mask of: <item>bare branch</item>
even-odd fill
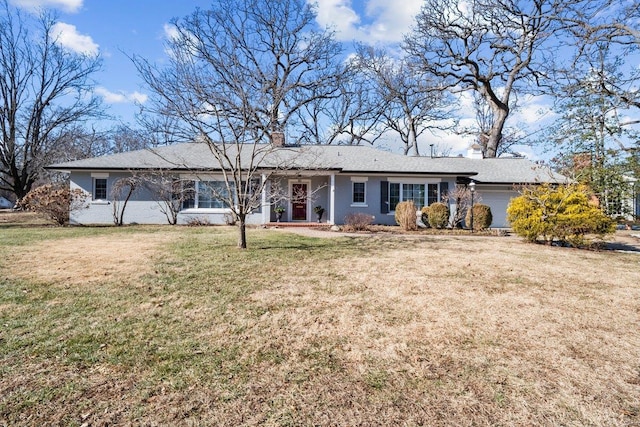
[[[43,166],[50,162],[71,129],[80,126],[89,118],[99,116],[102,111],[98,98],[92,95],[93,83],[90,76],[100,69],[99,57],[78,54],[65,50],[52,35],[52,28],[56,21],[55,16],[44,11],[37,20],[22,15],[18,9],[10,6],[6,0],[0,0],[0,29],[0,189],[12,191],[19,198],[25,195],[42,173]]]

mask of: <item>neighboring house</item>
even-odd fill
[[[640,184],[637,179],[629,176],[624,176],[623,178],[628,184],[628,191],[625,191],[623,198],[619,203],[613,205],[618,209],[612,209],[610,213],[626,220],[632,221],[640,217]]]
[[[13,207],[15,205],[11,201],[6,198],[2,196],[0,196],[0,209],[9,209]]]
[[[476,182],[476,193],[493,211],[493,227],[507,227],[506,209],[510,199],[518,195],[518,186],[543,182],[562,182],[566,179],[544,167],[522,158],[501,158],[483,159],[478,147],[471,147],[468,157],[411,157],[383,151],[368,146],[305,145],[280,147],[260,161],[258,176],[266,183],[261,206],[246,219],[249,224],[263,224],[274,222],[276,218],[271,197],[275,181],[287,194],[282,222],[316,222],[313,206],[321,205],[325,210],[323,221],[330,224],[343,224],[348,214],[359,212],[374,216],[376,224],[395,224],[394,209],[399,202],[411,199],[420,207],[438,201],[457,185],[465,185],[472,180]],[[222,171],[205,143],[184,143],[159,148],[122,153],[52,165],[47,169],[69,172],[71,189],[80,188],[91,196],[88,208],[71,212],[71,222],[77,224],[104,224],[113,222],[110,190],[118,179],[143,171],[166,171],[177,177],[193,191],[193,196],[183,201],[178,218],[178,223],[188,223],[196,218],[212,224],[228,221],[228,208],[206,188],[223,187]],[[167,223],[166,218],[152,194],[143,191],[134,195],[129,202],[124,217],[124,223]],[[295,200],[294,194],[312,194],[312,197]]]

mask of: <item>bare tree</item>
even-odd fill
[[[474,99],[473,105],[475,114],[475,124],[469,128],[462,129],[462,134],[473,135],[476,139],[476,143],[482,147],[482,152],[486,153],[492,130],[495,125],[495,116],[494,111],[488,104],[484,98],[474,91],[473,97]],[[525,138],[515,127],[504,125],[501,141],[496,152],[496,158],[503,154],[511,152],[514,145],[526,143]],[[513,113],[517,108],[517,104],[515,100],[510,108]]]
[[[246,248],[246,217],[260,206],[260,195],[266,182],[267,172],[261,167],[268,156],[272,161],[271,173],[280,166],[273,161],[283,149],[284,137],[299,116],[298,112],[315,100],[334,96],[338,89],[340,48],[328,31],[316,28],[315,10],[303,0],[287,0],[270,2],[245,0],[236,2],[217,2],[208,10],[198,10],[186,18],[172,21],[177,35],[166,42],[170,54],[169,65],[161,69],[140,58],[133,58],[138,70],[153,93],[154,112],[176,119],[171,133],[184,140],[196,139],[208,145],[222,177],[223,189],[219,193],[239,226],[238,248]]]
[[[562,17],[562,21],[566,29],[568,29],[574,38],[580,54],[582,49],[603,42],[632,47],[640,44],[640,30],[636,24],[640,18],[640,1],[632,0],[621,2],[617,0],[584,0],[567,2],[567,11]]]
[[[100,67],[99,57],[70,52],[59,44],[52,31],[56,17],[44,11],[37,20],[21,14],[18,9],[10,6],[7,0],[0,0],[0,189],[9,190],[19,198],[27,194],[60,143],[68,136],[68,132],[101,112],[99,101],[92,94],[93,83],[90,78]]]
[[[455,204],[455,210],[452,214],[448,225],[452,228],[461,228],[468,211],[471,207],[471,191],[467,185],[461,185],[457,184],[452,190],[443,195],[443,203],[450,204]],[[478,192],[474,193],[474,204],[482,202],[482,198]]]
[[[132,176],[120,178],[114,182],[111,191],[111,199],[113,219],[115,225],[120,226],[124,225],[124,216],[127,205],[132,196],[138,192],[143,186],[144,179],[140,176],[134,173]]]
[[[361,45],[357,50],[356,62],[358,68],[365,78],[373,83],[376,96],[380,101],[378,107],[385,126],[381,131],[390,130],[399,135],[404,145],[404,154],[420,155],[418,144],[418,137],[427,130],[438,129],[442,130],[451,129],[456,125],[453,119],[452,103],[445,92],[430,76],[417,73],[404,58],[393,58],[384,50]]]
[[[586,79],[593,85],[594,79],[593,70],[602,70],[603,52],[607,57],[609,68],[614,64],[615,72],[608,70],[597,78],[599,85],[592,87],[592,91],[596,90],[616,104],[618,110],[628,108],[637,114],[640,107],[640,90],[637,85],[637,81],[640,76],[640,71],[635,63],[627,63],[627,57],[633,57],[640,47],[640,31],[636,25],[640,17],[640,0],[633,0],[626,2],[612,0],[584,1],[571,5],[570,12],[563,17],[563,23],[572,37],[570,41],[574,48],[571,60],[565,62],[564,67],[558,69],[554,77],[567,88],[575,87],[580,81]],[[640,120],[636,117],[620,123],[623,126],[631,126],[639,124]],[[572,95],[570,91],[560,90],[557,94],[566,98]]]
[[[162,170],[147,172],[141,176],[143,186],[155,200],[160,210],[165,216],[169,224],[173,225],[177,224],[178,219],[178,215],[186,201],[191,200],[195,197],[195,189],[192,184],[192,181],[180,179],[175,172]]]
[[[301,141],[313,144],[334,144],[357,145],[364,143],[373,144],[381,137],[385,127],[382,118],[388,102],[379,96],[375,83],[359,69],[357,58],[352,58],[339,73],[338,90],[331,96],[316,97],[312,102],[305,105],[298,113],[300,123],[304,130],[300,137]]]
[[[547,64],[552,63],[553,42],[557,36],[553,31],[560,26],[558,19],[563,13],[563,2],[556,0],[475,0],[462,2],[458,0],[426,0],[417,18],[417,24],[412,34],[406,37],[404,46],[408,53],[416,59],[417,66],[425,72],[443,80],[444,85],[454,91],[472,91],[478,93],[492,110],[493,122],[488,131],[485,156],[496,157],[502,143],[505,124],[512,109],[513,98],[518,93],[531,93],[540,78],[544,78]]]

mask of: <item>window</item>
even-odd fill
[[[395,211],[395,209],[397,205],[401,200],[400,196],[401,194],[401,184],[397,183],[390,183],[389,186],[389,211]]]
[[[182,209],[186,209],[195,208],[195,181],[182,181]]]
[[[434,203],[438,202],[438,184],[428,184],[427,206],[429,206]]]
[[[93,200],[107,200],[107,178],[94,178],[93,185],[94,186],[93,191]]]
[[[229,208],[229,202],[232,196],[236,205],[238,202],[234,184],[230,182],[229,189],[224,181],[218,181],[214,180],[208,181],[202,181],[184,180],[182,183],[182,209],[224,209]],[[249,193],[246,202],[259,203],[261,200],[254,200],[254,194],[261,188],[259,179],[253,179],[248,189]],[[258,212],[260,207],[255,207]],[[231,191],[231,196],[228,192]]]
[[[221,181],[199,181],[197,184],[197,208],[224,208],[228,207],[228,202],[229,194],[225,182]]]
[[[439,189],[439,184],[430,184],[406,183],[398,183],[390,182],[388,194],[389,202],[389,212],[395,211],[397,204],[403,201],[413,200],[417,208],[424,206],[426,201],[428,205],[438,201]]]
[[[404,202],[405,201],[413,200],[417,208],[424,206],[425,194],[425,184],[402,184],[403,186],[402,192],[403,196],[402,198]]]
[[[352,182],[352,204],[365,204],[366,200],[365,193],[366,195],[366,182]]]

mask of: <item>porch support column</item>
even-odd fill
[[[262,210],[262,224],[266,224],[270,222],[270,205],[269,201],[267,197],[269,190],[270,183],[266,182],[267,178],[265,174],[261,174],[262,186],[261,202]]]
[[[335,173],[331,173],[330,178],[329,191],[330,189],[329,200],[329,222],[331,225],[335,225]]]

